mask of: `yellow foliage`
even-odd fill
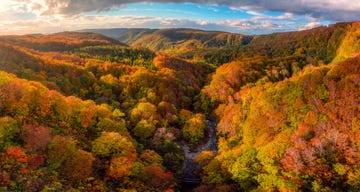
[[[360,54],[360,22],[355,22],[348,27],[347,32],[344,38],[343,39],[341,44],[336,53],[336,57],[333,60],[333,62],[337,62],[342,61],[350,57],[356,56],[356,55]]]

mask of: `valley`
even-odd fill
[[[15,35],[0,36],[0,191],[196,191],[360,191],[359,145],[360,141],[360,22],[347,22],[301,31],[287,32],[264,35],[246,35],[224,32],[182,28],[178,29],[87,29],[74,32],[63,32],[51,34]]]

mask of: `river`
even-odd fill
[[[185,141],[181,142],[182,149],[183,147],[185,160],[184,160],[182,168],[184,175],[182,179],[182,191],[190,191],[190,189],[195,187],[201,183],[201,179],[199,175],[195,172],[199,172],[199,168],[197,164],[194,160],[202,151],[213,151],[216,155],[218,151],[218,144],[216,136],[216,126],[217,126],[215,122],[210,120],[206,120],[206,122],[205,139],[195,146],[189,146]]]

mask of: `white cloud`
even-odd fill
[[[348,0],[242,0],[154,0],[0,0],[0,34],[9,34],[14,33],[18,34],[33,33],[45,33],[88,28],[140,27],[157,28],[178,27],[197,28],[209,30],[217,30],[251,34],[267,33],[291,30],[301,30],[319,26],[323,20],[338,21],[347,21],[360,19],[360,1]],[[238,19],[215,21],[211,21],[204,19],[193,20],[185,19],[132,16],[108,16],[103,15],[89,16],[83,13],[90,11],[104,11],[115,8],[123,7],[130,3],[139,3],[137,2],[152,3],[183,3],[187,2],[202,5],[214,5],[209,8],[216,14],[218,10],[215,5],[228,6],[232,10],[247,12],[253,16],[247,19]],[[274,11],[283,12],[283,14],[277,17],[264,15],[264,11]],[[298,18],[299,15],[306,15],[305,21]],[[166,10],[169,11],[184,11],[182,10]],[[183,12],[187,15],[192,13]]]
[[[228,6],[240,10],[246,10],[251,12],[249,13],[258,13],[261,11],[272,11],[287,12],[300,15],[309,15],[315,18],[322,18],[335,21],[342,20],[356,20],[360,18],[360,1],[355,0],[278,0],[224,0],[220,1],[216,0],[100,0],[26,0],[17,0],[22,2],[27,1],[31,1],[31,3],[37,3],[44,6],[43,14],[57,14],[72,15],[90,11],[95,11],[106,10],[118,6],[123,6],[130,3],[138,3],[142,2],[155,3],[155,2],[162,3],[194,3],[204,5],[219,5]]]
[[[0,11],[5,11],[3,10],[9,9],[10,6],[13,2],[10,0],[2,0],[4,1],[0,1]]]
[[[258,16],[264,16],[264,14],[259,12],[248,10],[250,11],[246,11],[247,14]]]
[[[0,9],[0,22],[9,22],[15,20],[31,20],[37,17],[36,16],[36,15],[31,12],[26,5],[22,4],[16,4],[12,3],[9,1],[4,1],[0,3],[0,5],[2,9]]]
[[[20,21],[8,23],[3,23],[1,27],[3,29],[0,31],[0,35],[9,35],[7,34],[16,35],[28,34],[41,33],[50,33],[59,30],[59,26],[58,26],[54,23],[50,23],[50,22],[35,20],[37,21]]]
[[[202,26],[210,25],[209,24],[209,22],[204,20],[201,20],[197,21],[198,24]]]
[[[0,34],[17,34],[40,33],[49,33],[82,29],[87,28],[135,28],[139,27],[152,28],[195,28],[207,30],[216,30],[250,34],[268,33],[292,29],[297,31],[297,27],[289,28],[285,28],[280,24],[278,22],[277,17],[266,17],[264,16],[247,19],[221,20],[222,21],[213,22],[202,20],[195,20],[157,17],[135,16],[104,16],[99,15],[95,16],[90,16],[82,14],[71,18],[65,17],[49,17],[46,19],[41,19],[24,21],[17,21],[3,24]]]
[[[299,30],[306,30],[321,26],[322,25],[321,20],[322,19],[312,18],[308,18],[311,20],[306,24],[304,25],[299,27]]]

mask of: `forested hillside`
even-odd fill
[[[146,191],[162,191],[178,188],[176,179],[182,175],[183,150],[177,142],[183,139],[182,134],[188,134],[187,140],[197,141],[204,137],[203,130],[193,135],[191,122],[195,119],[205,123],[204,115],[192,112],[196,96],[206,82],[208,74],[215,70],[210,64],[190,62],[156,53],[144,48],[129,47],[107,37],[89,33],[62,33],[52,35],[6,36],[0,38],[1,70],[6,71],[1,73],[1,116],[3,120],[1,131],[1,186],[10,191],[32,191],[49,190],[62,191],[72,189],[79,189],[83,191],[104,191],[122,189],[134,189]],[[181,128],[186,125],[190,130],[182,132]],[[36,165],[32,165],[35,160]]]
[[[359,155],[358,151],[360,106],[360,56],[339,63],[318,67],[309,66],[293,77],[277,83],[260,83],[255,86],[242,88],[238,90],[221,90],[214,94],[215,82],[206,87],[203,92],[220,103],[214,112],[218,120],[219,155],[210,157],[204,162],[203,158],[198,159],[203,168],[203,180],[206,184],[201,187],[202,190],[208,190],[212,183],[215,191],[225,183],[234,183],[226,187],[245,191],[253,189],[268,191],[285,191],[359,191]],[[220,81],[214,77],[214,81]],[[208,155],[204,151],[204,156]]]
[[[255,36],[187,29],[131,29],[93,30],[117,39],[90,32],[66,32],[47,35],[0,36],[0,191],[182,191],[277,191],[360,191],[359,138],[360,134],[360,22],[338,24],[304,31]],[[195,151],[214,136],[209,129],[210,124],[216,128],[218,149],[211,151]],[[194,170],[189,173],[185,170],[187,153],[198,153]],[[186,187],[189,178],[196,183]]]
[[[321,64],[323,63],[328,64],[339,54],[349,54],[354,52],[354,46],[359,50],[358,45],[350,43],[341,53],[339,53],[341,45],[348,39],[352,42],[356,41],[356,30],[358,30],[358,23],[340,23],[328,26],[297,32],[278,33],[267,35],[258,35],[250,36],[223,32],[207,31],[188,29],[94,29],[82,30],[85,31],[96,32],[108,35],[132,46],[141,46],[156,51],[161,51],[171,55],[186,59],[192,59],[219,65],[233,61],[241,61],[247,59],[256,59],[260,58],[263,62],[299,62],[303,65],[308,63]]]

